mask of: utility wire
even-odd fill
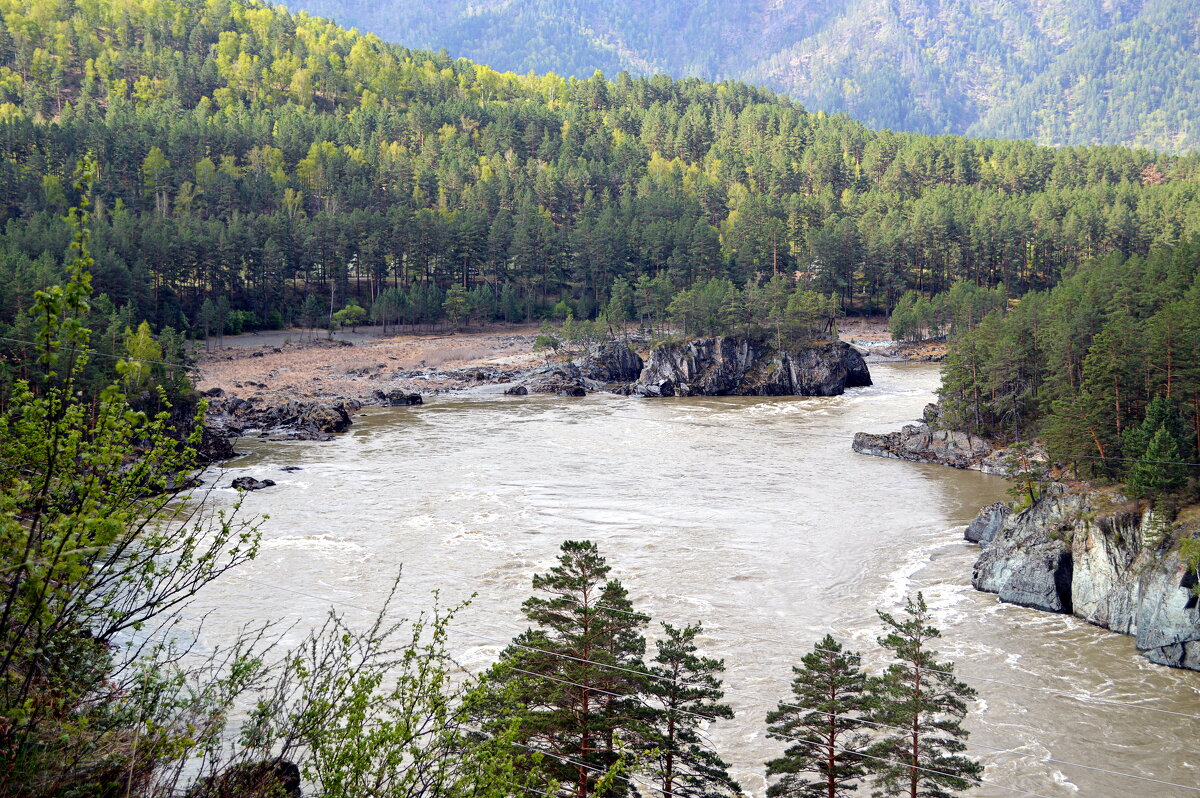
[[[970,747],[980,748],[994,753],[1034,759],[1045,762],[1074,767],[1113,776],[1165,785],[1200,792],[1200,788],[1193,787],[1163,780],[1122,772],[1051,757],[1021,752],[1011,748],[1001,748],[968,740],[964,743]],[[865,724],[907,733],[912,731],[905,727],[872,721],[866,719],[831,713],[813,708],[780,702],[779,706],[831,717],[840,717],[849,722]],[[619,698],[628,697],[565,679],[521,669],[514,668],[513,670],[535,677],[566,684],[593,692]],[[685,709],[675,708],[670,711],[681,715],[693,717],[710,722],[715,722],[715,718]],[[655,675],[655,678],[662,678],[666,681],[676,681],[670,678]],[[787,735],[774,734],[779,738]],[[827,745],[824,741],[819,745]]]
[[[969,742],[966,744],[992,751],[996,753],[1036,759],[1066,766],[1072,766],[1108,775],[1150,782],[1200,793],[1200,788],[1193,787],[1173,782],[1121,772],[1049,757],[1042,757],[1032,754],[1025,754],[1012,749],[1003,749],[992,746]],[[602,663],[544,649],[539,649],[510,642],[508,645],[534,652],[606,668],[640,675],[650,678],[670,682],[678,682],[678,680],[659,674],[655,674],[634,669],[625,668],[607,663]],[[250,579],[235,573],[234,577],[265,587],[281,590],[347,607],[370,612],[367,608],[335,600],[324,598],[282,586]],[[520,672],[533,676],[567,684],[601,693],[615,696],[616,694],[567,680],[523,670]],[[1000,788],[1036,796],[1040,794],[987,781],[980,781],[981,784],[986,784]],[[504,642],[478,633],[460,629],[459,632],[493,643],[504,644]],[[716,720],[709,716],[687,710],[677,709],[676,712],[710,722]],[[862,752],[849,749],[837,749],[875,759],[881,758],[868,755]],[[821,714],[830,714],[808,708],[786,704],[780,706],[788,706],[805,711],[815,711]],[[1200,719],[1200,716],[1181,713],[1170,713],[1196,719]],[[1155,709],[1138,705],[1119,704],[1132,708]],[[891,760],[880,760],[889,761],[906,767],[910,767],[909,763],[898,762]],[[950,672],[926,668],[931,672],[954,674]],[[892,726],[886,727],[906,731],[903,727]],[[934,773],[942,772],[921,768],[917,770],[927,770]],[[801,742],[812,742],[789,737]],[[871,724],[873,725],[886,726],[886,724]],[[1022,687],[1022,685],[1011,685],[1017,687]],[[952,774],[942,773],[942,775],[954,775]],[[827,745],[824,743],[816,743],[820,745]]]
[[[634,421],[727,429],[737,429],[755,432],[762,432],[767,428],[736,424],[726,424],[692,420],[655,418],[616,413],[609,414]],[[1105,457],[1094,455],[1070,454],[1046,451],[1047,456],[1068,459],[1081,459],[1135,463],[1179,465],[1200,469],[1200,463],[1194,462],[1159,460],[1140,458],[1127,458],[1111,456]],[[846,436],[841,434],[823,433],[800,429],[770,429],[774,432],[805,437],[821,437],[841,440],[845,440]],[[915,419],[903,419],[891,422],[877,422],[882,425],[886,423],[901,424],[923,423]]]
[[[74,353],[94,355],[110,359],[161,365],[167,367],[188,370],[197,370],[197,366],[133,357],[115,355],[99,351],[93,348],[83,349],[76,347],[71,347],[62,351]],[[0,336],[1,341],[40,347],[45,345],[40,343],[26,340]]]
[[[1200,463],[1191,462],[1076,454],[1046,451],[1047,456],[1068,459],[1080,459],[1118,462],[1169,465],[1178,465],[1194,468],[1200,468]],[[677,419],[650,418],[612,413],[626,419],[655,423],[674,424],[725,429],[738,429],[760,432],[763,428],[743,425],[723,424]],[[69,351],[83,353],[116,360],[152,364],[189,371],[197,370],[199,366],[109,354],[92,348],[80,349],[72,347]],[[786,430],[773,430],[787,434],[843,440],[847,437],[843,435],[803,430]],[[0,341],[4,341],[32,346],[42,346],[36,342],[0,336]],[[887,423],[915,423],[916,419],[905,419]]]
[[[1192,719],[1200,721],[1200,714],[1186,713],[1138,704],[1078,694],[1053,688],[1020,684],[958,671],[950,671],[933,668],[923,668],[924,671],[975,681],[982,681],[1016,688],[1049,693],[1066,697],[1085,703],[1096,703],[1131,709],[1138,709]],[[787,641],[743,633],[748,639],[790,647],[794,644]],[[592,606],[598,609],[605,609],[616,613],[635,616],[643,614],[598,603]],[[453,580],[462,584],[464,577],[424,568],[425,573]],[[815,647],[811,650],[832,654],[845,653],[819,647]],[[560,596],[567,601],[582,606],[580,601],[564,596]],[[681,682],[686,685],[692,682]],[[903,665],[907,663],[897,663]]]
[[[1119,462],[1186,466],[1192,468],[1200,468],[1200,463],[1179,461],[1157,460],[1108,456],[1073,454],[1046,451],[1047,456],[1068,459],[1080,459]],[[709,422],[673,419],[650,418],[625,414],[609,413],[626,419],[654,423],[674,424],[725,429],[740,429],[750,431],[761,432],[764,428],[730,424],[718,424]],[[69,351],[84,353],[112,359],[152,364],[191,371],[198,370],[199,366],[109,354],[92,348],[88,349],[73,348]],[[845,435],[802,430],[773,430],[787,434],[845,440]],[[37,342],[0,336],[0,341],[5,341],[32,346],[42,346]],[[919,422],[915,419],[904,419],[889,423],[906,424]]]
[[[989,786],[1008,791],[1033,796],[1037,798],[1051,798],[1049,796],[1029,790],[1006,785],[980,777],[965,776],[889,758],[872,755],[863,751],[832,745],[825,741],[806,739],[777,734],[775,737],[805,744],[828,750],[833,750],[899,766],[906,769],[954,778],[984,786]],[[1166,784],[1170,782],[1161,782]]]
[[[1108,775],[1149,782],[1200,792],[1199,788],[1103,768],[1031,753],[1024,753],[1011,748],[1001,748],[968,740],[964,743],[970,747],[980,748],[997,754],[1036,759],[1040,761],[1084,769]],[[851,723],[858,723],[905,732],[912,732],[908,728],[889,724],[885,724],[864,719],[831,713],[813,708],[780,702],[779,707],[786,707],[830,717],[839,717]]]

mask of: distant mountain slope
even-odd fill
[[[1195,0],[816,0],[800,3],[771,0],[631,0],[617,4],[598,0],[445,0],[436,4],[402,0],[298,0],[295,5],[408,45],[438,48],[506,70],[588,76],[595,70],[750,80],[793,95],[814,110],[843,111],[870,125],[921,132],[1028,138],[1047,144],[1103,143],[1136,145],[1176,151],[1200,148],[1200,43],[1200,7]]]

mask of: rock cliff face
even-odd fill
[[[1139,650],[1154,663],[1200,671],[1200,615],[1192,588],[1197,581],[1178,555],[1178,534],[1156,535],[1152,531],[1156,524],[1150,514],[1140,515],[1121,503],[1114,511],[1112,499],[1093,492],[1072,493],[1052,484],[1029,509],[1002,517],[991,540],[982,539],[983,549],[974,569],[973,584],[979,590],[997,593],[1000,600],[1052,612],[1070,613],[1093,624],[1134,637]],[[994,505],[985,509],[968,530],[996,526],[997,511]]]
[[[584,377],[603,383],[627,383],[637,380],[644,366],[642,358],[627,345],[617,340],[610,340],[593,347],[588,354],[576,361]]]
[[[857,350],[843,342],[826,342],[780,350],[761,340],[727,336],[664,344],[654,349],[648,363],[630,392],[645,396],[750,395],[765,396],[805,395],[810,396],[830,396],[843,394],[845,388],[871,385],[871,378],[867,365]]]

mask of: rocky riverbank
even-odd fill
[[[967,540],[975,539],[983,546],[971,580],[978,590],[997,594],[1000,600],[1050,612],[1073,614],[1089,623],[1134,637],[1137,648],[1153,663],[1200,671],[1200,614],[1195,593],[1196,577],[1179,556],[1179,542],[1200,532],[1200,507],[1188,508],[1170,525],[1114,492],[1050,484],[1030,507],[1016,513],[1001,505],[987,506],[967,530]]]
[[[1200,671],[1200,614],[1197,609],[1196,578],[1179,556],[1179,541],[1200,532],[1200,507],[1185,511],[1172,526],[1114,491],[1050,483],[1030,507],[1015,513],[1006,502],[985,506],[963,533],[966,540],[980,544],[982,551],[974,567],[972,583],[977,590],[998,594],[999,600],[1049,612],[1071,614],[1103,628],[1134,637],[1137,648],[1153,663]],[[928,405],[923,421],[883,435],[856,433],[852,449],[864,454],[980,471],[1000,475],[1008,473],[1005,450],[976,435],[938,428],[938,406]],[[1048,460],[1036,447],[1030,453],[1035,459]]]
[[[989,440],[963,431],[942,429],[939,423],[939,407],[935,404],[926,405],[923,421],[905,426],[899,431],[882,434],[856,433],[852,442],[852,449],[856,452],[873,456],[980,471],[991,475],[1007,475],[1009,471],[1006,461],[1009,453],[1003,448],[997,447]],[[1047,457],[1040,447],[1034,446],[1027,455],[1035,460],[1046,461]]]
[[[328,340],[298,332],[231,338],[226,346],[198,352],[198,387],[209,403],[204,450],[211,461],[234,456],[231,440],[249,434],[281,440],[326,440],[350,427],[353,415],[367,405],[408,406],[421,404],[424,396],[480,386],[508,384],[544,364],[544,360],[532,352],[536,328],[520,327],[491,332],[455,334],[413,334],[392,338],[363,335],[352,339]]]

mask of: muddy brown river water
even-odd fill
[[[792,666],[827,631],[862,653],[869,671],[883,668],[876,608],[897,612],[906,594],[922,589],[944,634],[938,649],[979,692],[968,719],[972,754],[987,765],[979,796],[1200,796],[1200,675],[1147,664],[1127,639],[1067,618],[1005,605],[969,587],[976,548],[962,541],[961,530],[981,506],[1004,497],[1006,482],[996,477],[862,456],[849,449],[854,431],[887,432],[918,416],[939,382],[936,366],[880,363],[871,368],[877,384],[834,398],[712,398],[641,400],[598,394],[582,399],[486,396],[435,397],[419,408],[377,409],[357,419],[350,432],[329,443],[240,442],[247,455],[228,463],[218,485],[244,474],[275,479],[278,486],[247,496],[247,511],[269,514],[260,558],[212,588],[197,609],[213,608],[207,635],[262,617],[317,624],[332,603],[352,619],[364,619],[403,565],[400,609],[410,616],[429,606],[431,590],[440,589],[443,604],[477,596],[457,620],[450,645],[464,667],[480,671],[524,624],[519,609],[534,573],[548,570],[563,539],[594,539],[640,610],[676,624],[703,621],[705,653],[725,658],[727,697],[738,715],[711,728],[711,737],[750,794],[765,794],[762,762],[783,748],[765,736],[764,714],[787,694]]]

